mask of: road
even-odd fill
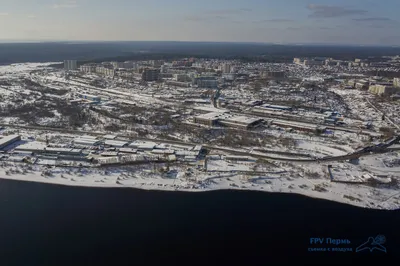
[[[373,104],[370,102],[368,98],[364,98],[372,108],[376,109],[375,110],[383,115],[385,115],[385,119],[388,121],[395,127],[399,130],[400,130],[400,126],[395,123],[388,117],[379,109]]]

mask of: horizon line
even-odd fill
[[[293,42],[262,42],[252,41],[254,42],[244,41],[198,41],[176,40],[48,40],[10,39],[0,39],[0,44],[17,44],[40,43],[68,43],[72,44],[77,43],[123,43],[121,42],[130,43],[150,42],[157,43],[167,43],[209,43],[232,44],[247,44],[270,45],[297,46],[316,46],[314,45],[323,46],[345,46],[368,47],[400,47],[400,44],[396,45],[370,44],[357,44],[335,43],[321,43],[313,42],[315,43]]]

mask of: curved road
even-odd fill
[[[383,112],[376,107],[375,105],[370,102],[368,98],[364,98],[373,109],[375,109],[375,110],[383,115],[385,115],[384,112]],[[393,122],[389,117],[385,116],[386,119],[395,127],[400,130],[400,126]]]

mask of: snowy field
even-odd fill
[[[163,177],[149,169],[143,169],[139,171],[128,171],[129,168],[123,169],[109,168],[101,170],[91,170],[67,169],[59,168],[52,171],[52,176],[43,176],[39,170],[40,166],[35,166],[38,171],[32,170],[22,171],[20,167],[14,167],[12,171],[0,169],[0,178],[6,179],[21,180],[72,186],[107,187],[128,187],[152,190],[190,191],[195,192],[224,189],[240,189],[270,192],[283,192],[296,193],[312,197],[331,200],[362,207],[382,209],[400,209],[400,192],[396,189],[381,187],[373,187],[357,184],[352,185],[341,183],[329,182],[328,178],[308,178],[302,174],[295,174],[289,169],[282,167],[265,174],[248,176],[241,174],[229,173],[195,172],[192,177],[186,177],[183,169],[177,169],[176,175]],[[302,167],[306,173],[309,168],[316,169],[322,165],[307,165],[307,168]],[[339,170],[355,173],[353,169],[341,169]]]
[[[381,127],[392,127],[368,101],[374,102],[374,96],[355,90],[344,90],[334,86],[328,89],[297,87],[293,84],[269,85],[255,92],[248,83],[222,89],[221,96],[227,106],[223,108],[211,106],[209,90],[195,88],[171,88],[161,84],[150,83],[145,86],[136,81],[126,81],[85,74],[68,76],[62,71],[49,68],[50,63],[31,63],[0,66],[1,123],[8,128],[0,133],[4,135],[21,133],[24,142],[41,142],[44,146],[46,141],[58,147],[70,147],[73,139],[78,137],[71,133],[14,128],[8,124],[44,126],[78,130],[86,134],[93,133],[119,135],[131,142],[136,137],[187,142],[190,147],[200,144],[209,146],[208,151],[210,155],[223,155],[217,159],[208,160],[205,167],[203,159],[184,158],[166,169],[166,165],[155,166],[149,163],[133,166],[95,168],[86,161],[81,168],[73,167],[54,167],[59,161],[53,158],[40,158],[33,164],[16,163],[23,158],[7,151],[1,155],[9,158],[0,160],[0,178],[74,186],[107,187],[130,187],[143,189],[192,191],[196,192],[223,189],[240,189],[273,192],[297,193],[317,198],[322,198],[368,208],[385,209],[400,209],[400,153],[396,151],[362,157],[358,162],[334,161],[327,163],[316,163],[315,158],[342,156],[382,140],[372,140],[367,136],[354,131],[348,132],[337,130],[322,134],[270,126],[249,130],[237,128],[227,129],[195,124],[192,117],[208,112],[220,112],[229,110],[236,114],[245,114],[250,108],[244,103],[255,100],[272,100],[281,105],[289,105],[293,102],[303,105],[319,105],[324,108],[336,109],[346,116],[344,120],[352,128],[357,128],[360,123],[372,121],[374,125],[372,132],[378,134]],[[294,77],[301,77],[303,81],[319,81],[326,76],[315,69],[298,66],[277,64],[272,66],[286,70]],[[68,104],[72,100],[77,100],[79,93],[92,94],[101,97],[103,102],[93,105]],[[242,161],[226,160],[225,156],[240,153],[269,156],[270,159]],[[378,107],[385,110],[394,121],[398,122],[396,105],[380,102]],[[299,111],[306,119],[322,116],[315,111]],[[174,149],[183,155],[186,148],[165,145],[165,149]],[[333,177],[336,182],[330,182],[328,167],[330,164]],[[314,162],[298,162],[300,159],[314,160]],[[158,148],[166,144],[157,142]],[[180,117],[173,120],[171,116]],[[99,85],[92,81],[100,81]],[[110,153],[118,151],[110,149]]]

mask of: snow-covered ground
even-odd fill
[[[50,62],[48,63],[23,63],[7,65],[0,66],[0,74],[8,74],[25,73],[32,70],[42,69],[46,69],[49,65],[54,64],[58,64],[62,62]]]
[[[175,140],[210,145],[209,154],[221,154],[220,159],[208,159],[206,170],[202,161],[183,160],[164,169],[167,165],[154,166],[149,163],[141,165],[97,168],[85,162],[81,168],[73,167],[55,167],[57,161],[53,158],[40,158],[33,165],[21,163],[21,156],[5,153],[10,158],[0,161],[0,178],[78,186],[113,187],[130,187],[146,189],[201,191],[224,189],[241,189],[271,192],[283,192],[296,193],[318,198],[322,198],[368,208],[387,209],[400,209],[400,195],[398,182],[400,178],[400,157],[397,151],[362,157],[358,162],[336,161],[329,162],[335,182],[330,182],[328,163],[304,162],[297,160],[346,155],[371,144],[369,137],[358,133],[335,130],[334,134],[317,134],[299,130],[287,131],[280,128],[266,126],[255,130],[234,129],[221,133],[221,128],[196,125],[191,118],[199,113],[228,111],[242,113],[250,109],[244,102],[266,98],[284,105],[294,101],[307,105],[314,105],[316,100],[323,107],[345,112],[345,122],[351,126],[367,121],[373,121],[375,133],[382,127],[392,127],[390,123],[381,119],[381,115],[366,100],[374,97],[358,90],[345,90],[335,87],[325,90],[308,89],[290,84],[265,87],[256,93],[248,83],[221,90],[222,96],[230,109],[211,106],[207,89],[181,88],[174,89],[158,84],[141,85],[137,82],[114,80],[91,74],[67,77],[64,72],[48,68],[49,63],[0,66],[0,95],[2,100],[0,107],[19,111],[11,116],[4,109],[0,121],[4,124],[28,125],[35,119],[34,123],[45,126],[62,125],[72,126],[68,122],[88,118],[86,122],[72,128],[92,133],[111,134],[129,136],[144,136],[149,139],[164,137]],[[44,144],[48,138],[52,146],[68,147],[76,135],[60,132],[46,132],[39,130],[26,130],[8,126],[1,134],[22,134],[24,141],[34,140]],[[66,104],[57,109],[58,105],[77,98],[78,93],[94,94],[102,97],[103,103],[87,108],[72,108],[68,114],[63,114],[63,110],[71,107]],[[312,68],[279,64],[273,67],[286,69],[294,76],[310,81],[319,81],[326,76]],[[265,155],[275,159],[241,161],[235,162],[224,157],[236,152],[246,153],[250,156]],[[242,142],[235,143],[219,141],[227,134],[232,140],[237,134],[242,141],[249,134],[249,144]],[[381,107],[396,121],[396,106],[381,102]],[[322,115],[312,111],[299,111],[304,118],[318,120]],[[176,131],[165,122],[173,114],[178,114],[183,118],[175,120]],[[182,103],[187,99],[204,99],[205,103]],[[42,112],[40,117],[32,117],[31,113],[34,108]],[[111,132],[106,127],[112,125],[125,125]],[[95,86],[89,82],[100,79],[104,86]],[[162,113],[167,118],[152,124]],[[182,148],[166,145],[167,149],[186,150]],[[203,134],[210,133],[210,138],[204,141]],[[73,116],[75,111],[80,111],[79,116]],[[161,147],[166,143],[155,143]]]
[[[20,166],[11,167],[7,170],[0,168],[0,178],[74,186],[107,187],[128,187],[152,190],[190,191],[195,192],[224,189],[241,189],[271,192],[283,192],[296,193],[312,197],[332,200],[362,207],[384,209],[400,209],[400,194],[399,190],[387,187],[372,187],[360,184],[350,184],[330,182],[327,177],[319,178],[313,178],[307,177],[307,170],[322,171],[323,165],[311,164],[298,167],[295,174],[289,167],[285,166],[275,169],[271,169],[271,172],[260,175],[254,175],[250,176],[223,171],[219,172],[195,172],[189,178],[184,169],[176,168],[176,174],[172,176],[163,176],[150,169],[132,170],[128,168],[84,169],[59,168],[52,170],[52,176],[47,177],[42,175],[41,166],[35,165],[36,170],[29,170],[24,173]],[[350,168],[339,170],[355,174],[356,172]],[[233,169],[242,171],[247,169],[236,165]],[[216,162],[211,165],[226,165],[226,162]],[[338,172],[334,170],[334,174],[339,179]],[[304,175],[299,169],[304,169]]]

